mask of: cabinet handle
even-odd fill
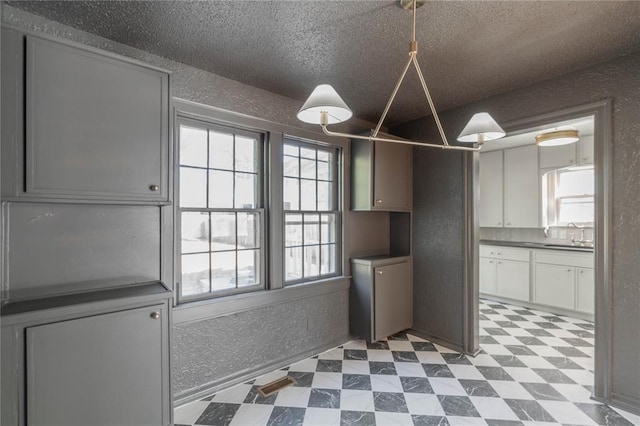
[[[507,223],[507,226],[511,226],[511,223]]]
[[[156,311],[152,312],[150,316],[152,316],[150,317],[156,320],[160,318],[160,312]]]
[[[501,253],[499,252],[496,254],[499,256],[501,256]]]
[[[498,221],[497,225],[501,225],[503,223],[499,222]]]
[[[377,199],[375,200],[376,204],[382,204],[383,200],[381,199]]]
[[[570,158],[569,163],[574,163],[574,161],[575,160],[571,159]]]
[[[154,184],[155,185],[150,185],[149,188],[151,191],[156,192],[160,190],[159,186]]]
[[[500,261],[496,263],[501,264],[503,263]]]
[[[572,272],[572,269],[567,269],[567,272]]]
[[[489,261],[490,264],[494,263],[492,262],[494,261]]]
[[[583,274],[584,271],[583,270],[579,270],[579,273],[582,274]]]
[[[378,270],[375,272],[379,275],[382,275],[383,273],[383,271],[382,270]]]

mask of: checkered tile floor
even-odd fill
[[[627,426],[640,425],[640,417],[613,409],[589,399],[593,382],[593,324],[586,321],[484,300],[480,307],[480,334],[482,353],[475,357],[462,355],[409,334],[401,333],[384,341],[369,343],[358,340],[221,392],[196,402],[178,408],[175,413],[175,425],[463,425],[604,425]],[[286,375],[294,377],[297,384],[266,398],[257,393],[257,387]]]

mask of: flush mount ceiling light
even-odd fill
[[[559,130],[554,129],[554,130],[541,133],[536,135],[535,139],[538,146],[546,147],[566,145],[577,142],[579,139],[579,131],[575,129],[571,129]]]
[[[485,141],[498,139],[505,136],[505,132],[488,113],[484,112],[474,115],[458,137],[458,142],[478,144],[474,147],[450,145],[445,134],[417,59],[416,22],[416,9],[424,4],[426,0],[398,0],[402,8],[412,10],[412,33],[409,52],[409,59],[397,83],[375,128],[369,136],[357,135],[331,131],[326,127],[330,124],[339,123],[348,120],[352,115],[352,111],[338,94],[333,87],[327,84],[322,84],[316,87],[297,114],[298,119],[308,123],[321,125],[324,133],[331,136],[386,142],[407,144],[444,149],[472,151],[479,151]],[[414,66],[441,138],[443,144],[437,144],[377,137],[379,132],[398,91],[411,65]]]

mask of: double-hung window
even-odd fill
[[[546,207],[545,211],[548,225],[565,226],[572,222],[587,225],[593,225],[595,208],[594,199],[594,172],[593,168],[575,170],[570,169],[553,171],[545,175],[546,184],[543,193],[543,198]]]
[[[283,200],[284,222],[284,279],[285,285],[316,280],[338,275],[340,271],[339,229],[341,217],[338,208],[338,153],[337,149],[285,138],[283,148]]]
[[[179,297],[181,301],[198,299],[262,289],[265,281],[263,167],[263,138],[262,134],[183,119],[179,121],[179,146],[178,171],[179,187],[178,216],[180,235],[179,266],[180,270]]]

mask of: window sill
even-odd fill
[[[203,320],[251,310],[270,305],[279,304],[345,290],[349,288],[351,278],[345,275],[324,280],[291,285],[281,289],[265,290],[189,303],[173,307],[173,324],[179,324]]]

